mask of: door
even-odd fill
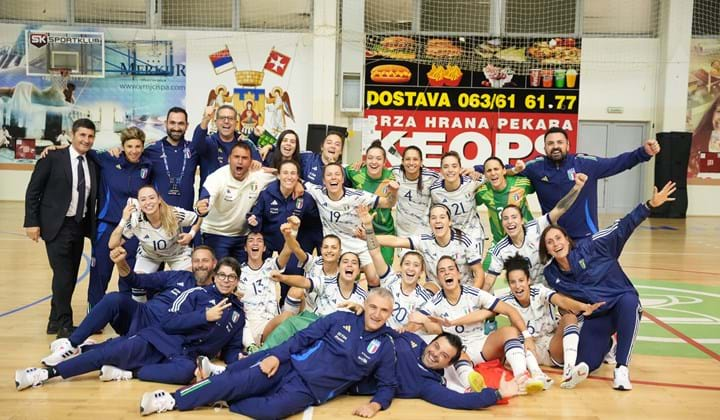
[[[643,144],[647,136],[647,123],[631,122],[580,122],[577,149],[577,153],[585,153],[601,157],[613,157],[634,150]],[[640,164],[629,170],[598,181],[598,213],[624,214],[633,209],[642,199],[641,194],[644,165]]]

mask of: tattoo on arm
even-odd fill
[[[366,241],[368,246],[368,250],[373,250],[379,248],[380,246],[373,228],[367,229],[366,227]]]
[[[563,198],[559,200],[555,207],[559,210],[565,211],[573,205],[577,198],[581,190],[581,188],[574,186]]]

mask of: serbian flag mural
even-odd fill
[[[289,64],[291,57],[279,52],[274,49],[271,49],[264,66],[264,69],[274,73],[280,76],[283,76]]]
[[[209,57],[214,69],[215,73],[218,74],[234,69],[235,67],[232,57],[228,48],[227,47],[210,55]]]

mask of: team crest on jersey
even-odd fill
[[[370,354],[375,354],[378,350],[380,347],[381,343],[378,339],[374,339],[368,344],[367,348],[367,352]]]
[[[518,193],[514,193],[512,197],[512,200],[516,202],[519,202],[520,200],[520,194]]]
[[[567,174],[568,178],[570,181],[574,181],[576,172],[574,168],[571,168],[567,170]]]
[[[142,179],[146,179],[148,175],[149,172],[147,168],[141,168],[140,173],[141,180]]]
[[[232,317],[232,321],[233,323],[237,323],[239,321],[240,317],[240,313],[234,310],[233,309]]]
[[[253,192],[256,192],[258,188],[257,183],[253,182],[250,186],[250,190]]]
[[[302,209],[303,207],[303,198],[298,198],[296,201],[296,209]]]

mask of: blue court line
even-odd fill
[[[25,305],[0,313],[0,318],[7,316],[34,306],[45,301],[50,299],[53,295],[49,295],[35,301]],[[89,256],[84,253],[83,252],[83,256],[86,262],[86,268],[84,272],[77,278],[76,284],[80,283],[84,278],[88,276],[90,268],[91,261]],[[1,234],[6,234],[18,236],[26,236],[15,232],[0,231]]]

